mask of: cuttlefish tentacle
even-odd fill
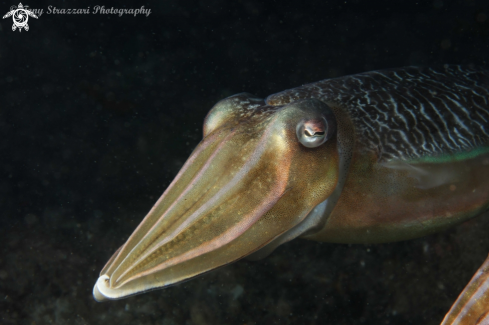
[[[441,325],[463,325],[467,324],[474,325],[484,325],[489,324],[489,255],[486,260],[473,276],[469,283],[462,292],[444,319]]]
[[[489,209],[489,70],[445,65],[437,69],[412,67],[382,71],[376,71],[321,81],[271,95],[264,100],[246,93],[237,94],[218,102],[205,118],[203,139],[172,183],[127,241],[112,257],[102,271],[94,289],[96,300],[116,299],[177,283],[245,257],[257,259],[266,256],[278,246],[297,237],[320,241],[344,243],[378,243],[404,240],[431,234],[481,214]],[[465,290],[465,307],[488,301],[487,277],[480,275]],[[470,324],[465,321],[457,322],[446,320],[444,324]]]

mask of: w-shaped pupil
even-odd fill
[[[323,132],[314,132],[312,135],[309,130],[305,129],[307,130],[304,131],[306,135],[310,137],[315,136],[321,136],[325,134],[324,130]]]

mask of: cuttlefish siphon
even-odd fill
[[[93,291],[96,300],[117,299],[178,283],[245,257],[263,258],[278,246],[297,237],[332,243],[380,243],[406,240],[438,232],[489,210],[489,70],[456,66],[444,66],[439,68],[421,68],[413,67],[369,72],[316,82],[271,95],[263,100],[245,92],[223,99],[212,108],[204,121],[203,138],[168,188],[122,247],[115,252],[101,272]],[[485,262],[445,318],[444,324],[486,324],[489,319],[489,262]]]

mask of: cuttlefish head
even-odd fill
[[[204,137],[174,180],[127,241],[112,257],[103,269],[93,291],[96,300],[117,299],[150,290],[164,287],[183,281],[240,259],[260,249],[288,230],[301,223],[311,210],[330,196],[338,181],[338,154],[337,150],[335,116],[329,106],[315,99],[304,100],[277,107],[267,105],[262,99],[257,99],[248,94],[239,94],[220,101],[209,113],[204,124]]]

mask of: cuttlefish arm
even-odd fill
[[[177,283],[250,255],[290,229],[300,224],[314,208],[331,195],[338,181],[339,156],[336,141],[329,141],[336,137],[337,124],[334,115],[327,105],[316,99],[300,100],[282,107],[269,106],[261,99],[257,99],[247,94],[239,94],[219,102],[208,115],[204,127],[204,138],[194,151],[175,179],[124,245],[115,253],[104,268],[94,288],[94,295],[97,300],[114,299]],[[297,134],[303,135],[302,143],[298,141]]]
[[[175,179],[124,245],[114,254],[102,271],[94,289],[94,295],[97,300],[115,299],[175,284],[245,257],[258,258],[265,256],[280,244],[298,237],[321,241],[349,243],[377,243],[404,240],[436,232],[480,214],[489,209],[489,71],[481,69],[464,69],[453,65],[438,69],[407,68],[385,71],[377,71],[317,82],[269,96],[265,101],[248,94],[239,94],[222,100],[210,111],[204,123],[204,137]]]
[[[489,324],[489,256],[483,264],[477,271],[469,283],[462,292],[444,319],[441,325],[453,325],[457,324],[464,325],[485,325]]]

